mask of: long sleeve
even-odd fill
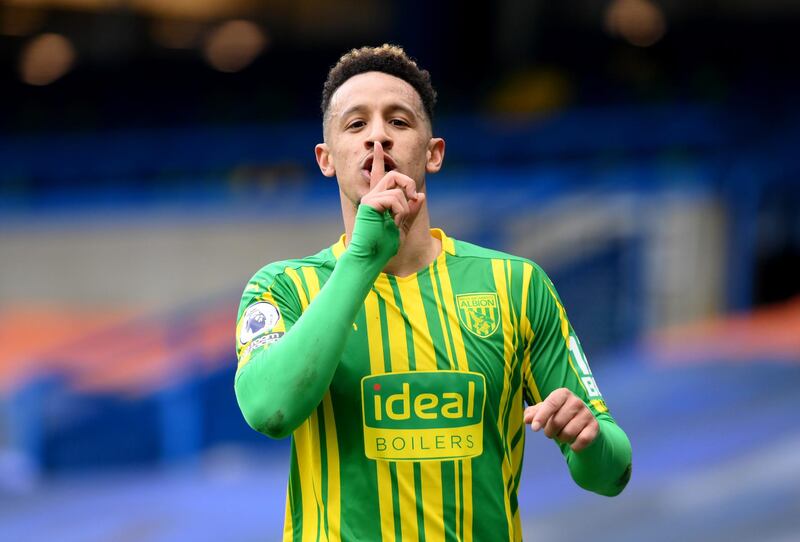
[[[612,496],[619,494],[627,484],[631,471],[631,444],[626,434],[617,424],[609,412],[576,334],[567,318],[566,312],[552,282],[540,268],[536,267],[532,277],[529,304],[532,328],[531,361],[530,366],[522,368],[525,372],[526,395],[530,403],[541,401],[555,389],[565,387],[582,399],[599,423],[599,433],[593,442],[581,452],[574,452],[568,444],[558,444],[568,465],[571,476],[580,487],[603,495]]]
[[[235,391],[240,408],[248,424],[256,430],[274,438],[284,438],[300,426],[321,401],[330,384],[343,352],[352,324],[372,285],[387,261],[397,252],[398,232],[390,214],[382,214],[367,206],[360,206],[349,249],[340,257],[332,274],[319,293],[302,314],[296,303],[291,303],[291,295],[282,293],[279,288],[270,288],[258,298],[250,311],[245,307],[237,326],[239,365],[235,381]],[[256,318],[255,326],[249,321]]]
[[[599,414],[597,418],[600,428],[599,434],[589,446],[580,452],[575,452],[566,444],[559,445],[567,461],[570,473],[574,481],[582,488],[606,496],[616,496],[625,488],[630,478],[632,465],[632,452],[630,442],[626,434],[614,421],[608,414]]]

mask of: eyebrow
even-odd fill
[[[411,108],[401,104],[397,103],[388,106],[383,110],[392,112],[396,111],[400,111],[414,117],[420,117],[420,115]],[[362,104],[358,104],[348,108],[338,116],[343,119],[354,113],[364,111],[368,107]]]

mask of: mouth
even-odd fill
[[[390,156],[385,154],[384,157],[384,168],[386,173],[395,170],[397,166],[393,160]],[[367,177],[371,177],[371,172],[373,164],[373,155],[370,155],[364,162],[362,166],[362,171],[366,173]]]

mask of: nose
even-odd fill
[[[382,119],[372,121],[371,128],[366,135],[367,138],[364,143],[367,150],[371,150],[374,146],[375,141],[379,141],[381,144],[384,150],[390,150],[392,146],[393,141],[386,129],[385,124]]]

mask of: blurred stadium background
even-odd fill
[[[233,394],[235,313],[242,287],[268,261],[306,255],[334,242],[342,228],[335,183],[318,175],[312,146],[321,139],[318,99],[326,71],[348,47],[396,41],[431,71],[440,96],[437,130],[448,142],[445,170],[428,181],[433,221],[453,236],[533,258],[554,278],[612,411],[634,443],[634,473],[626,493],[612,500],[584,493],[571,483],[556,447],[536,435],[528,438],[520,502],[526,539],[551,541],[797,541],[800,528],[800,429],[797,413],[800,366],[800,78],[797,66],[800,3],[790,0],[603,0],[505,0],[467,8],[464,2],[352,0],[5,0],[0,6],[0,541],[278,541],[283,517],[288,442],[274,442],[251,431],[240,417]]]

